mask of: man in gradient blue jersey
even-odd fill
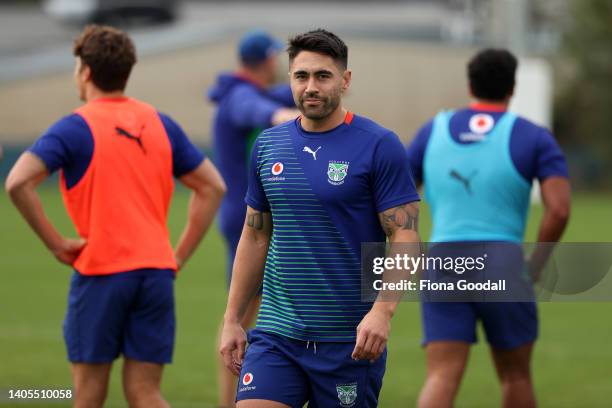
[[[298,115],[288,84],[272,86],[277,77],[279,67],[278,54],[283,50],[283,45],[267,33],[260,31],[248,32],[240,41],[239,46],[240,67],[235,71],[220,74],[216,83],[208,90],[208,98],[217,105],[212,127],[214,156],[214,160],[228,186],[227,194],[222,202],[219,214],[219,226],[226,243],[227,255],[227,282],[228,288],[231,278],[231,271],[246,212],[244,198],[247,188],[247,166],[249,155],[256,137],[262,130],[294,118]],[[221,406],[232,406],[234,402],[236,383],[233,375],[224,368],[221,361],[219,367],[219,402]],[[252,322],[259,306],[259,297],[251,303],[244,320],[245,326],[249,326]]]
[[[251,157],[246,219],[235,260],[220,349],[227,367],[239,376],[237,406],[243,408],[265,407],[269,408],[302,407],[307,401],[311,407],[373,407],[377,404],[386,362],[386,344],[397,301],[371,303],[361,300],[361,242],[419,242],[416,226],[418,195],[411,178],[406,154],[397,136],[371,120],[347,111],[340,103],[351,82],[351,71],[347,68],[348,50],[343,41],[331,32],[319,29],[293,37],[289,43],[290,80],[294,98],[303,116],[267,130],[258,136]],[[248,334],[249,347],[244,354],[247,338],[241,322],[249,302],[258,292],[263,280],[263,298],[255,329]]]
[[[569,215],[570,195],[567,166],[562,152],[549,131],[508,111],[515,84],[516,59],[509,51],[488,49],[476,54],[468,64],[469,87],[475,102],[467,108],[454,111],[443,111],[421,128],[407,150],[414,178],[425,185],[425,195],[432,212],[433,229],[430,242],[454,244],[456,248],[471,243],[475,247],[494,249],[487,259],[493,273],[499,273],[497,265],[516,264],[521,266],[523,262],[521,247],[525,232],[532,179],[540,180],[544,212],[537,238],[538,242],[557,242],[562,235]],[[537,310],[535,302],[428,302],[422,302],[422,318],[427,359],[427,378],[419,399],[419,407],[451,407],[461,382],[471,344],[476,342],[476,322],[481,321],[490,346],[503,393],[503,407],[534,407],[535,400],[530,371],[531,354],[538,332]],[[537,280],[543,253],[536,250],[527,265],[532,279]],[[519,273],[520,267],[509,273]]]

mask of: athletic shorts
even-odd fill
[[[494,349],[509,350],[534,342],[538,336],[538,324],[537,307],[535,302],[421,302],[421,311],[424,337],[423,345],[433,341],[461,341],[469,343],[477,342],[476,326],[478,321],[481,321],[488,342]]]
[[[64,336],[69,361],[76,363],[110,363],[121,354],[127,358],[145,362],[164,364],[171,363],[175,336],[174,274],[173,270],[147,269],[133,271],[101,276],[88,276],[75,272],[72,278],[68,300],[68,307],[64,323]]]
[[[510,350],[535,341],[538,335],[538,325],[537,308],[532,284],[525,274],[524,255],[522,245],[509,242],[476,241],[471,242],[435,244],[430,247],[429,255],[444,258],[471,257],[475,258],[486,256],[484,269],[465,271],[461,274],[434,268],[427,269],[423,274],[432,282],[452,282],[457,288],[457,282],[466,278],[469,282],[504,281],[508,290],[496,292],[489,291],[463,292],[459,290],[432,292],[421,292],[421,308],[424,337],[423,344],[435,341],[461,341],[474,344],[477,340],[476,328],[478,320],[481,322],[489,344],[495,349]]]
[[[255,329],[249,332],[247,349],[238,383],[237,401],[251,399],[262,399],[280,402],[291,407],[302,408],[307,401],[310,408],[354,407],[367,408],[377,406],[386,363],[386,350],[380,358],[372,363],[366,360],[355,361],[351,357],[355,344],[346,342],[309,342],[296,340]]]

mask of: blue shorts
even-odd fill
[[[145,362],[164,364],[171,362],[174,345],[175,331],[174,274],[173,270],[142,269],[133,271],[101,276],[88,276],[75,272],[72,278],[68,300],[68,308],[64,323],[64,335],[69,361],[76,363],[110,363],[121,354],[127,358]]]
[[[488,342],[494,349],[509,350],[534,342],[538,336],[538,326],[537,307],[535,302],[421,302],[421,311],[424,336],[423,345],[433,341],[461,341],[469,343],[477,343],[476,327],[477,321],[481,320]]]
[[[251,399],[260,399],[276,401],[292,407],[302,408],[307,401],[309,407],[358,407],[363,408],[376,407],[386,364],[386,350],[380,358],[372,363],[366,360],[354,361],[351,357],[355,344],[343,342],[305,342],[254,329],[249,332],[247,349],[237,389],[237,401]]]

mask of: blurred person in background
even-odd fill
[[[102,407],[106,398],[111,367],[115,359],[123,355],[123,386],[126,399],[131,407],[169,407],[160,392],[163,368],[172,358],[175,335],[174,281],[176,273],[190,257],[211,224],[225,191],[224,182],[213,164],[196,149],[176,122],[150,105],[126,96],[124,92],[131,70],[137,59],[133,41],[123,32],[107,26],[87,26],[74,43],[74,52],[76,59],[74,75],[80,99],[86,103],[51,126],[18,160],[7,178],[6,187],[14,204],[38,236],[59,261],[74,268],[64,326],[64,335],[74,383],[74,406],[79,407]],[[56,170],[61,170],[60,187],[65,205],[80,237],[76,239],[63,237],[46,216],[35,187]],[[175,249],[171,245],[167,228],[167,215],[174,187],[174,176],[192,191],[187,223]]]
[[[474,101],[469,107],[455,111],[442,111],[420,129],[407,149],[413,175],[418,183],[424,182],[426,199],[431,207],[433,226],[430,242],[509,242],[521,246],[525,231],[532,180],[539,179],[544,211],[537,238],[538,242],[557,242],[561,237],[569,217],[570,207],[570,186],[565,158],[554,138],[548,130],[508,111],[508,107],[514,92],[517,59],[507,50],[486,49],[476,54],[469,62],[467,69],[470,93]],[[503,407],[534,407],[536,403],[531,374],[531,355],[538,333],[536,302],[422,302],[422,318],[427,364],[427,377],[419,398],[420,408],[440,408],[452,406],[465,369],[471,344],[476,342],[476,322],[482,320],[502,389]],[[536,249],[528,262],[529,279],[536,281],[547,257],[546,248],[542,246]],[[522,254],[517,263],[523,264]]]
[[[278,76],[280,66],[278,54],[284,49],[282,43],[264,31],[252,31],[243,36],[239,43],[238,51],[240,64],[239,68],[233,72],[226,72],[219,75],[216,83],[208,90],[208,98],[217,106],[212,125],[214,160],[228,186],[228,191],[221,205],[219,220],[220,229],[226,243],[227,255],[227,285],[229,289],[231,279],[231,272],[246,213],[246,205],[244,199],[247,189],[247,169],[249,157],[255,138],[263,130],[299,116],[288,84],[273,86]],[[225,407],[234,406],[236,391],[236,378],[223,366],[223,362],[220,358],[218,362],[219,394],[219,405]],[[250,305],[243,322],[245,328],[252,324],[259,306],[259,296]]]

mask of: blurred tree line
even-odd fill
[[[611,188],[610,176],[612,172],[612,0],[572,0],[570,8],[570,19],[563,39],[562,58],[566,62],[557,73],[557,84],[558,92],[555,104],[554,121],[554,131],[568,154],[573,183],[579,187],[604,189]]]

